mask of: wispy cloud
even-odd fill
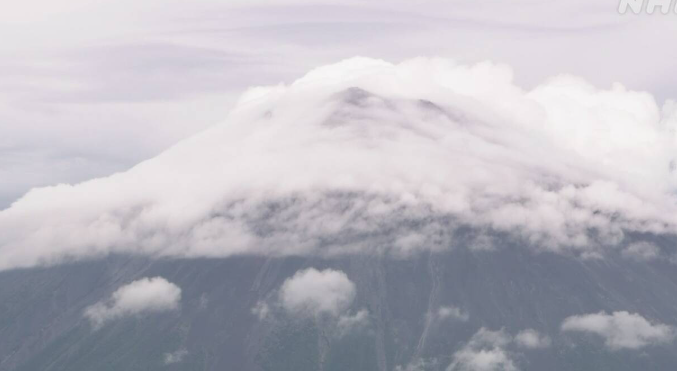
[[[453,306],[443,306],[438,309],[437,315],[437,319],[444,320],[453,320],[457,321],[466,322],[469,320],[469,314],[465,311],[457,307]]]
[[[164,363],[168,365],[182,362],[184,358],[188,355],[188,351],[184,349],[179,349],[179,350],[169,353],[165,353],[163,357]]]

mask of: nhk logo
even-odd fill
[[[677,0],[619,0],[618,12],[621,14],[625,14],[629,11],[635,14],[639,14],[645,12],[648,14],[652,14],[659,12],[663,14],[667,14],[671,12],[677,13]]]

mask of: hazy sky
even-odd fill
[[[196,1],[66,0],[62,1],[28,0],[6,4],[0,14],[0,209],[6,206],[34,186],[76,182],[120,171],[153,156],[179,140],[223,120],[239,93],[248,86],[291,82],[314,67],[358,55],[381,58],[394,62],[417,56],[441,56],[467,63],[490,59],[513,66],[517,84],[529,88],[553,75],[572,72],[605,89],[618,80],[630,89],[650,91],[660,102],[677,96],[677,75],[673,73],[677,52],[677,15],[619,15],[615,0],[535,1],[362,1],[358,2],[262,1]]]

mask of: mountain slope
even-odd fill
[[[390,370],[426,359],[429,369],[445,370],[455,355],[481,327],[513,334],[531,327],[552,339],[552,346],[542,349],[510,349],[512,359],[522,370],[565,369],[634,370],[641,367],[669,371],[677,361],[674,344],[654,345],[636,350],[616,351],[608,349],[600,337],[561,332],[562,321],[571,315],[626,310],[663,323],[677,323],[677,271],[666,263],[640,263],[619,257],[613,259],[582,261],[548,253],[535,255],[518,246],[508,246],[493,252],[458,250],[403,260],[361,257],[326,260],[295,258],[235,258],[224,260],[152,261],[119,258],[38,270],[6,272],[0,275],[3,326],[1,332],[1,370],[172,370]],[[342,269],[358,287],[354,308],[365,307],[369,313],[367,325],[341,336],[327,334],[328,328],[324,322],[288,316],[260,320],[251,310],[299,269],[309,267]],[[82,315],[83,308],[99,300],[121,283],[139,277],[160,275],[182,287],[183,295],[180,311],[126,318],[94,330]],[[437,318],[427,327],[427,316],[451,304],[469,313],[467,320]],[[165,354],[183,350],[185,354],[179,362],[165,365]]]
[[[514,85],[509,67],[485,62],[468,67],[440,59],[413,59],[396,65],[360,57],[316,69],[292,84],[250,89],[225,121],[126,171],[83,183],[34,189],[0,213],[0,370],[371,370],[389,371],[442,370],[670,370],[677,364],[677,249],[677,156],[677,111],[669,104],[659,108],[652,96],[616,85],[604,91],[572,76],[558,76],[528,91]]]

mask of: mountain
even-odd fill
[[[0,348],[2,370],[368,370],[391,370],[424,361],[415,369],[446,370],[455,356],[482,327],[511,336],[530,328],[551,339],[550,346],[540,349],[523,348],[513,342],[499,348],[522,370],[636,370],[642,368],[670,371],[677,362],[674,343],[658,343],[635,349],[610,349],[599,335],[561,331],[564,318],[591,313],[623,311],[638,313],[652,321],[675,324],[677,320],[677,271],[668,263],[640,263],[619,257],[613,259],[581,261],[550,253],[534,254],[517,245],[494,251],[471,251],[462,249],[441,253],[427,253],[405,260],[364,257],[329,259],[247,257],[211,260],[150,260],[119,257],[54,267],[0,273],[2,320]],[[350,310],[367,309],[368,318],[363,325],[344,334],[331,333],[331,325],[318,319],[299,318],[285,314],[262,320],[251,311],[259,301],[276,294],[283,282],[297,271],[309,267],[342,270],[356,285],[358,291]],[[121,285],[137,278],[161,276],[183,288],[180,309],[164,313],[142,314],[116,320],[95,331],[83,315],[84,309],[106,297]],[[455,307],[466,313],[468,319],[438,316],[442,307]],[[167,353],[183,352],[180,362],[166,364]],[[469,367],[459,369],[510,369]]]
[[[677,363],[677,282],[675,176],[675,114],[666,107],[658,108],[652,96],[616,85],[609,90],[598,89],[577,78],[563,75],[528,91],[514,85],[509,67],[488,63],[466,66],[439,59],[415,59],[395,65],[361,57],[317,69],[292,84],[250,89],[225,121],[124,172],[78,184],[34,189],[0,213],[0,370],[402,370],[672,370]]]

